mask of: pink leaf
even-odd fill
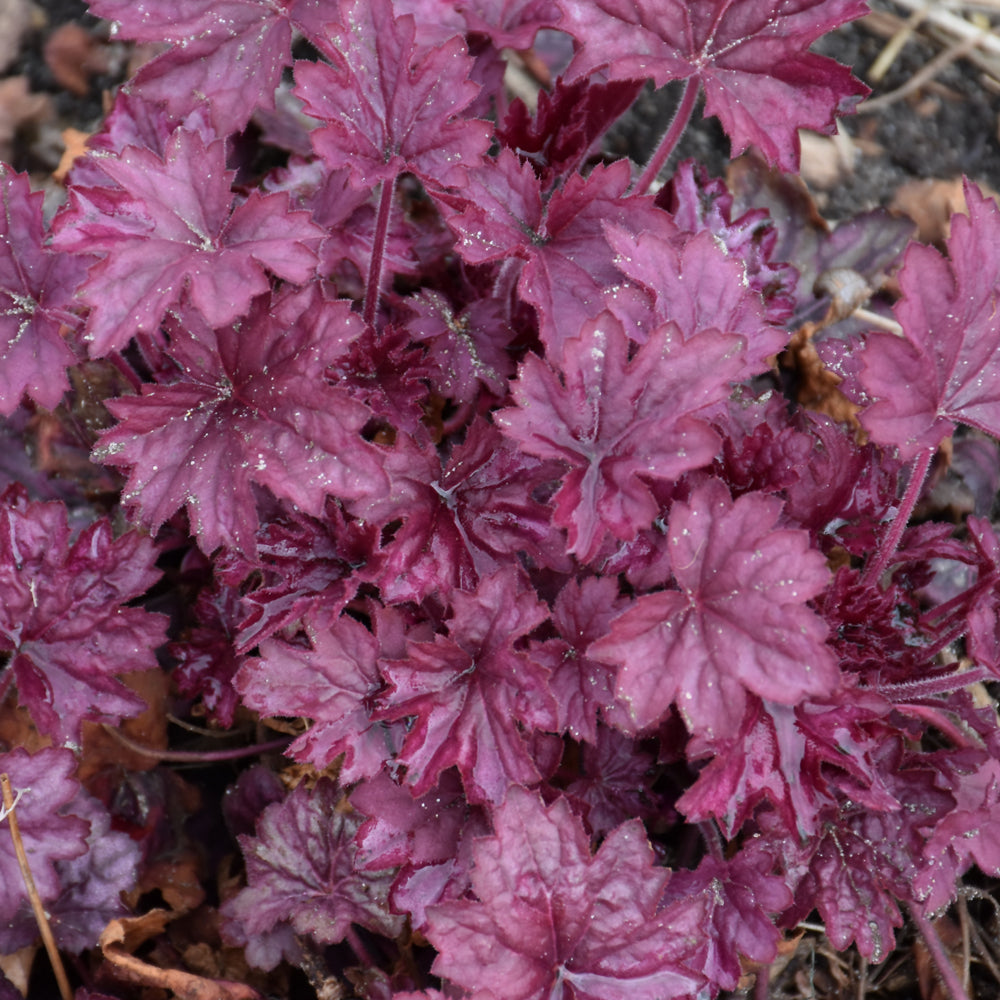
[[[808,696],[824,697],[836,690],[839,676],[835,659],[825,644],[826,625],[805,603],[824,589],[830,577],[822,553],[812,548],[806,532],[776,528],[781,502],[758,494],[748,494],[733,501],[721,481],[711,479],[692,492],[689,503],[675,503],[670,512],[667,536],[677,589],[643,595],[612,624],[610,634],[589,647],[588,656],[618,666],[618,697],[626,700],[637,726],[654,726],[675,702],[692,732],[710,736],[736,731],[744,715],[748,691],[780,704],[793,705]]]
[[[755,144],[770,161],[786,171],[798,171],[800,127],[832,134],[836,115],[848,112],[869,91],[842,66],[807,50],[824,33],[868,12],[863,0],[602,0],[596,3],[560,0],[564,17],[558,28],[574,36],[580,46],[565,75],[571,81],[601,70],[611,80],[652,80],[659,87],[671,80],[690,79],[701,82],[705,95],[705,114],[717,116],[731,141],[733,158]]]
[[[181,379],[170,385],[144,386],[142,397],[123,397],[106,403],[120,423],[101,436],[95,455],[108,464],[132,468],[124,496],[149,527],[156,528],[182,506],[186,506],[194,532],[206,554],[222,544],[253,554],[257,514],[252,484],[257,483],[319,517],[330,494],[348,501],[381,495],[387,486],[379,455],[359,435],[371,411],[322,378],[327,367],[363,328],[345,301],[326,302],[315,284],[300,292],[291,289],[258,299],[248,318],[241,324],[212,331],[191,311],[174,327],[169,351],[183,371]]]
[[[472,1000],[662,1000],[697,992],[700,978],[679,963],[688,943],[657,911],[668,872],[654,865],[654,856],[638,820],[623,824],[611,833],[593,857],[581,823],[562,798],[546,808],[537,794],[515,787],[494,814],[495,835],[475,842],[472,890],[477,898],[441,904],[429,908],[427,936],[439,953],[432,970],[469,993]]]
[[[179,127],[167,143],[163,159],[147,150],[129,146],[118,156],[108,155],[97,161],[114,185],[71,189],[69,206],[55,219],[53,246],[73,252],[104,252],[105,257],[91,268],[80,296],[92,309],[84,335],[95,358],[123,348],[136,332],[156,333],[166,312],[186,294],[210,326],[223,326],[246,313],[254,296],[269,290],[268,270],[291,282],[303,283],[315,273],[315,247],[324,234],[303,212],[291,211],[287,195],[251,193],[245,202],[235,204],[230,188],[235,173],[225,168],[225,144],[221,139],[206,144],[199,134]]]
[[[896,305],[896,315],[903,328],[903,338],[880,332],[870,334],[864,353],[865,368],[860,378],[866,391],[876,401],[862,412],[862,423],[879,444],[897,446],[904,460],[936,446],[962,422],[994,436],[1000,434],[1000,319],[997,312],[1000,295],[1000,208],[966,180],[964,189],[970,216],[955,215],[947,242],[949,260],[930,247],[911,243],[898,279],[904,298]]]
[[[156,555],[151,539],[133,531],[115,539],[109,520],[94,522],[72,542],[63,504],[29,502],[22,487],[12,486],[0,498],[0,650],[14,654],[6,669],[15,677],[21,704],[28,708],[37,728],[60,742],[79,741],[82,720],[116,723],[143,710],[146,704],[115,677],[122,673],[156,667],[155,648],[165,641],[165,617],[128,605],[147,591],[161,575],[153,566]]]
[[[337,17],[329,26],[320,48],[333,64],[302,62],[296,63],[297,96],[304,102],[306,112],[325,124],[311,134],[317,151],[333,167],[348,167],[357,186],[370,188],[407,170],[433,185],[446,186],[461,181],[465,168],[477,162],[488,148],[492,129],[488,123],[460,117],[480,88],[466,77],[472,66],[464,40],[456,35],[433,49],[416,43],[414,17],[394,14],[392,0],[341,0]]]

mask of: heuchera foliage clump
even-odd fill
[[[987,686],[1000,678],[1000,539],[990,519],[1000,477],[1000,210],[971,184],[943,248],[911,244],[909,223],[875,212],[824,229],[795,181],[800,127],[830,133],[867,91],[845,68],[808,50],[815,39],[865,12],[857,0],[90,0],[123,39],[163,45],[121,90],[50,220],[22,174],[0,173],[0,400],[5,448],[0,517],[0,691],[52,745],[34,752],[7,744],[0,765],[21,793],[16,812],[61,948],[80,954],[150,886],[165,833],[143,809],[170,771],[84,769],[89,731],[139,715],[145,689],[234,732],[255,716],[293,734],[282,773],[305,778],[291,792],[263,765],[244,771],[225,798],[231,850],[245,859],[245,879],[220,892],[218,930],[257,970],[297,964],[315,981],[351,973],[359,996],[493,1000],[647,1000],[715,996],[770,962],[800,920],[821,921],[833,946],[884,960],[907,911],[921,930],[956,898],[969,868],[1000,876],[1000,733]],[[677,116],[644,167],[602,154],[602,140],[646,85],[674,82]],[[700,97],[739,155],[723,181],[691,162],[667,167]],[[6,830],[0,830],[0,949],[15,950],[35,937]],[[532,108],[505,89],[505,69],[527,51],[544,86]],[[926,519],[943,487],[969,496],[953,524]],[[896,270],[896,300],[871,292]]]

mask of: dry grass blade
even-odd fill
[[[3,802],[3,815],[8,821],[15,852],[33,911],[60,990],[62,1000],[72,1000],[73,994],[45,911],[31,872],[16,816],[16,802],[8,775],[4,772],[0,777],[0,790]]]

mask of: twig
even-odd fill
[[[981,39],[977,37],[963,38],[956,42],[927,63],[898,88],[890,92],[862,102],[855,109],[858,114],[877,112],[898,102],[928,83],[950,64],[966,55],[979,46]]]
[[[912,13],[903,25],[895,32],[868,71],[868,78],[870,82],[877,83],[881,81],[905,45],[913,36],[916,29],[925,18],[932,0],[927,0],[923,8]]]
[[[958,38],[976,38],[976,46],[1000,58],[1000,36],[993,32],[986,30],[955,14],[949,13],[940,3],[931,5],[927,10],[925,21]],[[927,0],[893,0],[896,5],[910,11],[923,10]]]
[[[73,994],[41,899],[38,893],[28,862],[16,815],[16,801],[12,791],[9,776],[3,772],[0,776],[0,792],[2,792],[3,812],[9,823],[11,837],[30,903],[63,1000],[73,1000]]]

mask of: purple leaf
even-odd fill
[[[432,970],[479,1000],[657,1000],[697,992],[700,977],[678,963],[687,943],[657,912],[668,872],[656,866],[641,824],[634,820],[613,830],[593,857],[582,825],[562,798],[546,808],[536,794],[516,787],[494,814],[495,835],[475,842],[472,890],[476,898],[431,906],[427,936],[439,952]]]
[[[286,752],[322,771],[345,754],[340,776],[345,783],[377,774],[391,754],[395,741],[385,724],[373,722],[370,712],[382,683],[377,668],[378,644],[373,634],[352,618],[341,616],[328,628],[319,628],[308,622],[304,626],[312,648],[271,638],[261,642],[261,658],[247,658],[236,679],[237,688],[246,705],[265,716],[300,716],[312,719],[313,725],[292,743]]]
[[[996,436],[1000,433],[1000,358],[996,302],[1000,280],[1000,208],[966,180],[964,190],[970,216],[955,215],[947,242],[949,260],[930,247],[910,244],[898,279],[903,296],[895,311],[904,333],[902,338],[879,332],[870,334],[864,353],[865,367],[860,379],[867,393],[875,400],[860,416],[865,427],[879,444],[898,447],[904,461],[938,445],[960,422]]]
[[[333,168],[348,167],[355,186],[371,188],[406,171],[437,187],[461,182],[465,168],[479,160],[488,148],[492,129],[488,123],[459,117],[477,95],[479,86],[465,78],[472,66],[464,40],[456,36],[431,49],[415,41],[415,20],[409,15],[394,15],[392,0],[340,0],[337,19],[327,26],[320,48],[333,64],[304,62],[296,63],[296,94],[304,103],[306,112],[324,124],[311,134],[316,150]]]
[[[570,82],[601,69],[609,80],[652,80],[658,86],[682,78],[701,82],[705,95],[705,114],[718,117],[731,141],[733,157],[753,144],[783,170],[798,171],[799,150],[798,128],[833,134],[836,115],[848,112],[868,91],[845,67],[807,50],[818,37],[868,12],[862,0],[670,0],[602,0],[596,3],[559,0],[564,16],[558,28],[572,35],[580,45],[565,75]]]
[[[258,517],[252,483],[263,485],[315,517],[322,514],[329,495],[348,501],[382,495],[387,484],[378,453],[359,435],[371,412],[341,389],[324,382],[324,372],[364,327],[344,301],[325,302],[317,285],[299,291],[291,289],[258,299],[245,322],[212,331],[191,312],[173,328],[169,352],[181,370],[181,379],[169,385],[143,386],[143,396],[114,399],[106,404],[120,424],[101,435],[95,454],[104,463],[132,468],[124,495],[143,523],[154,529],[185,505],[195,534],[206,554],[222,544],[253,554]]]
[[[442,196],[446,220],[458,237],[457,252],[471,264],[515,258],[525,260],[517,285],[521,298],[537,308],[544,342],[559,355],[563,339],[601,311],[607,290],[621,282],[603,227],[611,222],[631,231],[675,229],[666,213],[655,207],[652,198],[626,196],[631,174],[626,160],[594,168],[586,178],[574,173],[543,202],[541,185],[529,163],[523,163],[507,148],[496,158],[471,171],[461,194]]]
[[[53,221],[53,247],[73,252],[103,252],[106,256],[91,268],[80,296],[91,309],[84,335],[95,358],[123,348],[137,331],[155,334],[166,312],[186,296],[210,326],[228,325],[247,312],[254,297],[269,290],[268,270],[291,282],[306,282],[315,272],[315,248],[325,233],[302,212],[291,211],[287,195],[253,193],[237,204],[230,190],[235,172],[226,169],[224,141],[207,142],[195,132],[179,127],[168,141],[163,158],[147,150],[129,146],[118,155],[106,155],[98,161],[113,185],[71,189],[69,204]]]
[[[735,990],[743,971],[740,961],[741,956],[766,966],[774,961],[781,935],[775,926],[772,915],[779,913],[792,903],[792,895],[783,876],[772,873],[776,860],[751,840],[731,858],[723,861],[709,855],[699,865],[696,871],[680,871],[675,873],[667,887],[666,898],[672,900],[703,894],[712,926],[696,956],[687,960],[691,967],[702,968],[708,980],[726,990]]]
[[[392,873],[361,872],[356,868],[354,838],[359,822],[356,816],[337,808],[338,791],[333,782],[321,778],[313,789],[301,783],[283,801],[267,806],[259,818],[256,835],[239,837],[247,867],[248,885],[222,908],[224,918],[246,936],[268,935],[284,926],[322,945],[342,941],[353,923],[393,938],[402,930],[402,919],[388,912],[387,899]]]
[[[134,531],[114,539],[110,521],[93,522],[73,541],[63,504],[29,502],[22,487],[12,486],[0,496],[0,651],[14,654],[0,679],[5,685],[15,679],[21,704],[28,709],[37,728],[62,743],[79,741],[82,720],[114,723],[142,712],[146,704],[115,678],[119,674],[156,667],[155,648],[165,641],[165,617],[128,605],[147,591],[162,575],[152,566],[157,554],[150,539]]]
[[[75,292],[84,279],[89,258],[84,254],[74,255],[50,251],[44,248],[45,234],[42,213],[42,192],[31,193],[27,175],[14,173],[4,165],[0,165],[0,200],[3,210],[0,220],[0,414],[9,416],[26,395],[45,408],[54,408],[69,384],[64,370],[77,360],[60,333],[63,326],[75,327],[78,321],[70,310]]]
[[[384,659],[380,666],[390,686],[380,715],[389,719],[414,717],[398,760],[407,767],[407,780],[417,796],[427,791],[446,767],[458,766],[470,802],[501,802],[511,784],[533,784],[541,778],[522,731],[555,729],[555,705],[547,684],[547,670],[516,644],[518,640],[547,619],[547,609],[525,585],[522,576],[514,569],[503,569],[482,580],[475,591],[453,590],[447,636],[437,635],[432,642],[409,642],[406,659]]]
[[[569,549],[582,563],[594,559],[608,535],[627,542],[653,523],[661,509],[649,487],[649,480],[673,480],[683,473],[709,463],[718,449],[718,438],[699,412],[725,399],[742,371],[743,338],[708,329],[684,341],[673,324],[658,327],[630,358],[629,340],[623,325],[608,312],[585,324],[577,336],[566,341],[558,370],[530,353],[523,364],[512,392],[517,406],[500,411],[494,419],[507,436],[529,453],[545,459],[561,459],[571,467],[554,499],[554,524],[568,529]]]
[[[175,117],[181,118],[197,105],[207,102],[220,135],[241,130],[256,106],[274,107],[274,93],[283,68],[291,63],[292,25],[308,28],[312,23],[309,0],[275,3],[259,0],[186,0],[168,7],[146,0],[90,0],[91,13],[115,22],[122,37],[143,42],[172,42],[175,46],[143,66],[128,87],[151,101],[163,102]]]
[[[76,759],[69,750],[48,748],[31,755],[24,749],[18,748],[0,756],[0,772],[8,775],[14,795],[17,822],[31,865],[32,874],[39,896],[48,904],[57,899],[63,887],[57,868],[58,864],[80,857],[86,853],[90,825],[87,820],[71,813],[68,809],[81,788],[75,779]],[[0,921],[6,923],[15,919],[28,896],[14,849],[5,813],[0,825]]]
[[[831,694],[840,682],[836,662],[825,643],[826,625],[805,604],[824,589],[830,577],[821,552],[811,548],[806,532],[776,528],[781,503],[753,493],[732,501],[723,483],[712,479],[693,491],[689,503],[676,503],[671,510],[667,534],[674,577],[679,589],[643,595],[612,624],[610,634],[591,645],[587,655],[618,667],[618,697],[626,700],[636,726],[654,726],[675,703],[692,732],[710,736],[736,731],[743,719],[748,691],[780,704],[792,705],[807,696],[822,697]]]

